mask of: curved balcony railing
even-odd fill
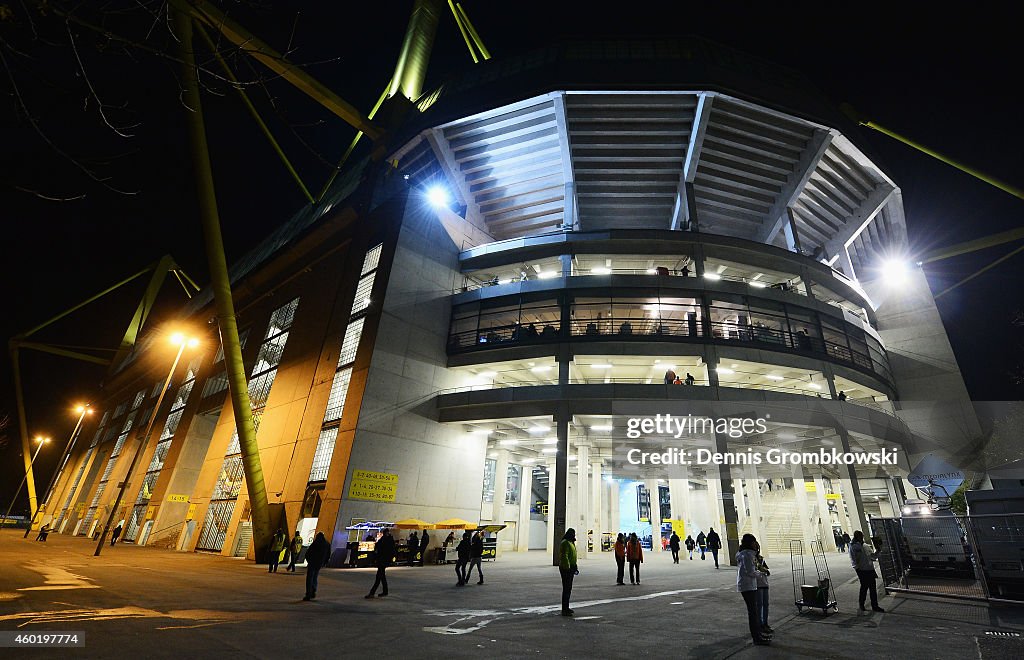
[[[869,354],[852,350],[850,346],[811,335],[805,332],[794,332],[762,325],[742,325],[691,318],[681,319],[627,318],[603,318],[599,319],[571,319],[568,324],[568,337],[554,323],[502,325],[450,334],[448,341],[448,353],[453,354],[511,346],[553,343],[569,339],[576,341],[708,341],[749,345],[760,348],[775,349],[815,355],[880,376],[887,382],[893,381],[887,364],[873,359]]]

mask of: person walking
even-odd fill
[[[427,549],[429,544],[430,538],[426,530],[424,530],[420,538],[420,561],[419,563],[420,567],[423,567],[425,561]]]
[[[626,547],[626,557],[629,564],[629,571],[631,584],[640,584],[640,566],[643,562],[643,550],[640,542],[635,532],[630,534],[629,540]]]
[[[755,542],[755,567],[760,574],[757,578],[757,597],[756,601],[759,618],[760,627],[763,633],[771,635],[774,631],[768,623],[769,611],[769,588],[768,579],[770,572],[767,564],[760,552],[760,547],[759,543]]]
[[[289,560],[287,570],[289,572],[295,572],[295,566],[301,554],[303,546],[303,540],[298,530],[296,530],[295,534],[289,544]]]
[[[737,575],[737,591],[741,593],[747,609],[749,631],[754,645],[766,645],[770,643],[770,638],[761,628],[757,607],[758,578],[761,574],[756,568],[757,540],[752,534],[744,534],[741,540],[740,549],[736,556],[738,566]]]
[[[466,567],[470,560],[472,551],[471,546],[471,534],[468,530],[463,533],[463,536],[457,547],[457,559],[455,568],[458,580],[457,586],[464,586],[468,581],[468,577]]]
[[[51,529],[48,524],[44,524],[39,530],[36,541],[46,542],[47,537]]]
[[[624,570],[626,559],[626,538],[623,533],[619,533],[616,541],[614,545],[614,555],[617,567],[616,585],[624,585]]]
[[[846,532],[842,532],[842,536],[844,551],[850,550],[848,549],[852,541],[850,535]]]
[[[851,563],[860,581],[859,600],[859,611],[866,611],[865,598],[870,592],[871,609],[876,612],[884,612],[885,610],[879,606],[875,580],[877,576],[874,569],[873,560],[877,558],[878,552],[872,553],[864,546],[864,536],[862,531],[858,530],[854,533],[849,549]]]
[[[408,556],[408,566],[412,567],[415,562],[416,556],[419,551],[419,540],[417,532],[413,531],[408,538],[407,542]]]
[[[370,599],[374,598],[379,585],[383,588],[380,597],[388,596],[389,591],[385,571],[392,561],[395,555],[396,547],[395,541],[389,528],[385,528],[380,539],[375,543],[375,559],[377,570],[374,583],[370,591],[364,598]]]
[[[706,538],[707,546],[712,553],[716,569],[719,569],[718,553],[722,546],[720,538],[713,528],[709,528],[709,532]]]
[[[281,552],[285,549],[287,542],[287,538],[282,529],[278,528],[271,540],[268,573],[276,573],[281,557]]]
[[[700,552],[701,560],[705,560],[705,555],[707,548],[707,542],[706,537],[703,531],[700,531],[696,539],[696,542]]]
[[[562,588],[561,616],[572,616],[574,612],[569,607],[570,598],[574,576],[578,574],[576,542],[576,534],[574,528],[569,528],[564,535],[559,548],[559,570],[561,578]]]
[[[678,564],[679,560],[680,540],[674,529],[669,541],[669,547],[670,547],[674,563],[674,564]]]
[[[479,576],[478,585],[484,584],[482,572],[483,536],[482,532],[477,531],[473,537],[471,544],[471,559],[468,571],[466,573],[466,580],[467,582],[472,573],[474,566],[477,568]]]
[[[684,543],[689,555],[689,559],[693,561],[693,554],[696,543],[693,539],[691,535],[688,535]]]
[[[318,532],[314,540],[306,551],[306,593],[303,600],[308,601],[315,598],[318,584],[318,576],[322,567],[325,566],[330,557],[331,548],[325,537],[324,532]]]
[[[119,522],[115,528],[112,533],[110,545],[113,546],[115,545],[122,531],[123,527],[122,523]]]

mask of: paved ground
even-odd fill
[[[919,597],[884,597],[885,615],[856,612],[856,579],[842,555],[830,555],[833,580],[837,583],[840,612],[826,617],[815,611],[798,614],[793,606],[788,557],[768,558],[772,569],[772,619],[777,638],[771,647],[754,647],[748,642],[744,606],[734,587],[735,569],[714,570],[710,561],[685,561],[674,567],[667,553],[648,557],[641,586],[614,586],[614,562],[608,553],[584,562],[573,593],[574,619],[558,617],[559,587],[557,570],[543,565],[542,554],[508,555],[484,565],[485,585],[455,588],[453,569],[443,566],[389,569],[391,596],[364,600],[373,576],[371,569],[324,569],[317,601],[303,603],[304,573],[268,575],[265,568],[241,560],[128,546],[107,547],[100,558],[92,557],[93,543],[52,534],[46,544],[21,539],[20,532],[0,531],[0,631],[85,631],[86,648],[73,650],[0,651],[0,657],[217,657],[318,658],[326,655],[423,658],[484,657],[624,657],[645,656],[713,658],[1024,658],[1024,637],[1004,639],[985,634],[986,630],[1024,633],[1024,609]]]

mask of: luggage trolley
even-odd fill
[[[804,561],[804,544],[802,540],[790,540],[790,551],[794,601],[799,613],[805,608],[820,608],[826,617],[830,610],[838,612],[838,605],[836,600],[834,586],[831,580],[826,558],[820,541],[811,541],[810,548],[815,570],[816,585],[805,584],[806,580]]]

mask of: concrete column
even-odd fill
[[[902,505],[903,504],[899,497],[894,478],[886,478],[887,492],[888,490],[890,504],[893,510],[893,517],[900,517],[901,513]]]
[[[718,472],[712,472],[718,468],[712,467],[708,468],[706,480],[708,493],[707,498],[707,505],[708,509],[705,513],[704,518],[707,522],[701,524],[701,529],[707,534],[707,526],[718,528],[720,532],[720,536],[724,537],[721,533],[722,520],[724,517],[721,506],[720,492],[718,476]]]
[[[494,524],[504,524],[504,509],[507,492],[507,477],[509,457],[509,452],[505,449],[499,449],[495,458],[496,464],[494,495],[493,505],[491,513],[491,519]]]
[[[764,535],[763,509],[761,498],[759,481],[756,477],[744,479],[749,502],[752,533],[761,541]]]
[[[529,550],[529,543],[531,520],[531,509],[533,501],[532,492],[532,478],[533,470],[532,465],[527,464],[522,466],[521,487],[519,506],[519,511],[517,523],[518,535],[516,546],[516,552],[525,552]]]
[[[556,494],[559,487],[557,483],[557,463],[554,458],[547,463],[548,477],[548,492],[547,497],[548,505],[547,528],[547,549],[549,553],[557,553],[557,544],[555,541],[555,515],[556,517],[555,504]]]
[[[721,551],[727,553],[724,561],[728,561],[730,565],[737,565],[735,557],[739,550],[739,538],[737,520],[737,515],[731,470],[731,466],[723,464],[718,467],[720,495],[720,505],[723,515],[721,519],[724,523],[721,527],[717,524],[715,528],[722,540],[723,547]],[[721,455],[728,453],[728,435],[716,433],[716,451]],[[724,563],[721,556],[719,561]]]
[[[731,484],[734,495],[734,500],[737,516],[737,529],[740,530],[745,527],[748,516],[746,512],[747,508],[747,504],[745,494],[743,488],[743,479],[731,479]]]
[[[684,533],[690,533],[690,529],[693,523],[690,513],[689,479],[669,479],[670,498],[672,509],[672,515],[674,519],[682,520],[684,524]]]
[[[591,459],[591,501],[590,506],[592,525],[594,532],[594,536],[595,552],[600,552],[601,533],[608,530],[606,526],[603,522],[605,517],[603,514],[605,509],[602,505],[602,489],[603,485],[602,478],[602,462],[600,458]]]
[[[660,534],[661,518],[660,514],[659,485],[657,479],[649,479],[644,482],[645,487],[650,495],[651,504],[650,509],[650,521],[652,528],[652,552],[661,552]]]
[[[791,536],[797,536],[803,540],[805,553],[810,554],[810,543],[817,537],[810,523],[810,512],[802,466],[793,464],[792,469],[793,486],[796,500],[799,529],[791,529]]]
[[[863,513],[862,499],[854,467],[850,465],[838,465],[841,478],[842,500],[846,504],[851,529],[845,530],[852,536],[854,531],[862,530],[866,538],[870,537],[870,527]],[[843,453],[851,453],[851,447],[848,433],[845,428],[839,427],[835,429],[839,435]]]
[[[576,456],[577,478],[575,492],[577,505],[574,518],[577,535],[577,554],[579,559],[586,559],[588,555],[588,532],[591,519],[588,506],[590,498],[589,494],[590,488],[588,482],[589,444],[582,442],[577,445]]]
[[[832,530],[831,523],[825,491],[825,484],[820,474],[814,478],[814,482],[816,490],[816,498],[818,509],[818,527],[823,551],[836,551],[835,539]]]
[[[621,530],[621,524],[619,512],[620,484],[618,480],[611,480],[609,483],[609,530],[616,534]]]

